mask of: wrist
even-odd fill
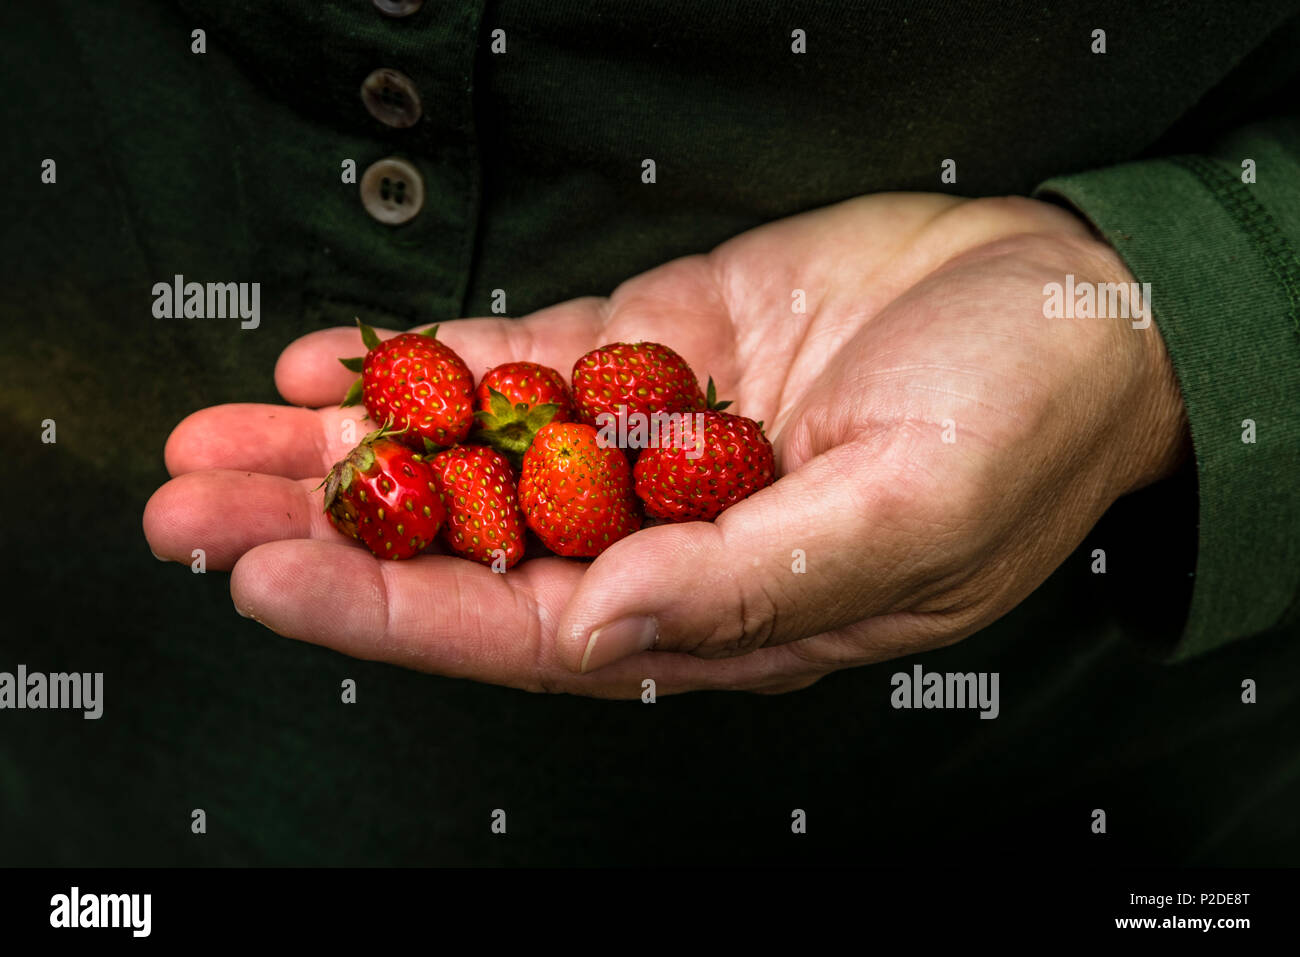
[[[1137,402],[1130,428],[1130,467],[1122,494],[1130,493],[1174,475],[1192,452],[1190,429],[1182,392],[1163,335],[1154,319],[1152,297],[1149,291],[1142,296],[1142,312],[1140,317],[1124,324],[1123,334],[1130,338],[1140,360],[1135,365]],[[1114,250],[1107,245],[1107,250],[1116,267],[1114,282],[1127,283],[1130,289],[1145,289]]]

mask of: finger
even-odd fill
[[[559,641],[562,657],[576,672],[589,672],[649,648],[713,657],[743,654],[828,632],[898,608],[912,586],[908,542],[890,522],[902,510],[889,481],[872,474],[872,459],[853,446],[842,446],[814,459],[724,513],[717,522],[653,526],[617,543],[595,560],[560,620]]]
[[[285,539],[320,539],[356,547],[355,543],[332,528],[323,510],[323,491],[319,489],[319,479],[296,480],[244,471],[215,470],[189,473],[164,484],[147,502],[143,523],[145,535],[154,554],[161,559],[189,563],[195,558],[194,549],[203,549],[206,566],[215,570],[230,570],[242,555],[259,544]]]
[[[593,347],[601,325],[603,299],[585,298],[550,307],[520,319],[475,318],[441,322],[436,336],[464,359],[476,381],[493,366],[512,361],[533,361],[555,368],[567,377],[575,359]],[[315,407],[338,405],[357,376],[343,367],[337,360],[365,354],[358,329],[342,327],[308,334],[290,344],[280,356],[275,371],[276,385],[284,399],[296,405]],[[375,330],[384,340],[400,333],[392,330]]]
[[[777,648],[743,659],[708,661],[681,654],[638,655],[591,675],[576,675],[557,654],[554,624],[587,566],[555,557],[530,561],[503,575],[455,557],[423,556],[400,562],[382,562],[361,550],[330,541],[277,541],[252,549],[236,563],[230,585],[236,608],[282,636],[319,644],[358,658],[382,661],[425,672],[537,691],[570,693],[609,698],[638,698],[652,688],[656,695],[706,689],[789,690],[815,679],[817,669]]]
[[[167,470],[174,476],[207,469],[231,469],[295,478],[321,477],[369,431],[361,408],[315,410],[260,404],[230,404],[206,408],[192,414],[179,424],[168,439],[164,454]]]

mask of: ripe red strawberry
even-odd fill
[[[397,430],[399,440],[420,451],[430,451],[433,446],[449,446],[464,439],[473,425],[472,406],[473,378],[466,364],[455,352],[435,338],[437,326],[418,334],[406,333],[381,342],[373,330],[357,320],[367,350],[366,356],[339,360],[349,370],[361,373],[361,377],[349,391],[342,404],[345,408],[362,399],[368,415],[375,423]]]
[[[498,550],[504,555],[504,568],[513,567],[523,556],[525,549],[525,524],[519,505],[514,474],[508,461],[502,453],[483,446],[461,445],[437,454],[430,461],[435,487],[448,516],[441,535],[454,553],[493,567],[499,559]]]
[[[584,355],[575,364],[572,375],[573,392],[582,422],[597,425],[597,414],[608,413],[617,416],[622,405],[626,415],[696,411],[706,408],[705,397],[691,368],[682,357],[666,346],[654,342],[620,343],[603,346]]]
[[[524,456],[518,495],[528,524],[552,552],[569,557],[593,557],[640,527],[640,509],[633,491],[631,470],[622,452],[616,447],[601,448],[594,427],[578,423],[553,423],[542,428]]]
[[[650,516],[673,521],[711,521],[726,509],[773,482],[775,474],[773,449],[758,423],[746,417],[710,410],[700,413],[703,428],[687,443],[677,442],[668,447],[649,448],[642,451],[635,467],[635,489]],[[690,415],[689,420],[692,429],[699,418]]]
[[[567,386],[561,374],[555,369],[536,363],[520,361],[498,365],[486,373],[475,391],[475,403],[478,410],[490,412],[490,391],[494,390],[501,393],[514,406],[520,403],[532,408],[547,404],[555,404],[557,409],[554,421],[571,421],[575,414],[574,405]]]
[[[559,372],[546,366],[529,362],[512,362],[495,367],[483,377],[474,393],[475,417],[479,423],[474,437],[507,454],[516,466],[538,430],[551,422],[564,422],[576,419],[576,411],[567,386]]]
[[[360,540],[379,558],[401,559],[413,557],[434,540],[445,517],[445,512],[434,485],[434,473],[425,458],[380,430],[368,436],[331,470],[325,481],[325,509],[332,525],[343,533]]]

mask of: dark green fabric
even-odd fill
[[[477,863],[718,861],[1296,863],[1300,788],[1300,630],[1274,624],[1294,591],[1296,365],[1281,322],[1285,283],[1267,265],[1286,258],[1228,180],[1243,149],[1260,162],[1251,196],[1295,247],[1294,127],[1277,122],[1233,133],[1295,106],[1297,3],[1003,4],[435,2],[407,21],[382,18],[366,0],[62,0],[0,9],[3,219],[0,223],[3,419],[10,488],[3,522],[6,616],[0,669],[105,671],[105,716],[0,711],[0,864]],[[1002,716],[890,710],[889,677],[912,659],[834,675],[796,696],[698,694],[649,706],[537,696],[406,672],[281,639],[233,613],[225,575],[154,562],[139,531],[144,502],[164,480],[165,435],[191,410],[226,401],[276,401],[270,373],[281,349],[300,334],[361,316],[394,327],[487,312],[499,287],[515,316],[574,295],[606,294],[622,279],[775,218],[880,189],[1027,194],[1045,181],[1092,216],[1152,287],[1192,411],[1198,460],[1176,478],[1118,502],[1072,558],[1017,610],[978,636],[920,659],[929,670],[1001,672]],[[151,287],[179,273],[198,281],[260,281],[263,322],[154,320]],[[421,216],[396,230],[371,220],[339,172],[394,154],[416,163],[430,193]],[[420,89],[427,119],[408,131],[371,120],[357,96],[363,77],[381,65],[403,70]],[[1268,630],[1168,668],[1133,639],[1154,636],[1162,653],[1188,618],[1185,651]],[[1259,443],[1237,448],[1243,417],[1259,422]],[[809,811],[809,834],[789,834],[792,807]],[[1092,808],[1108,810],[1107,837],[1088,833]],[[342,678],[358,680],[359,704],[338,703]],[[488,831],[496,807],[510,812],[508,837]],[[1242,679],[1259,681],[1259,704],[1240,703]],[[208,811],[209,834],[189,833],[194,807]],[[42,419],[58,421],[58,444],[39,442]],[[1089,553],[1107,549],[1108,574],[1091,574]],[[57,184],[39,183],[45,157],[58,160]],[[191,30],[207,30],[207,54],[190,53]],[[808,54],[789,52],[794,28],[807,30]],[[496,28],[507,31],[507,54],[487,52]],[[654,187],[639,179],[645,157],[659,164]],[[1107,30],[1107,53],[1090,53],[1093,29]],[[957,183],[939,181],[943,159],[957,160]],[[1219,159],[1162,162],[1173,153]]]

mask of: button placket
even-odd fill
[[[372,163],[363,174],[359,188],[364,209],[376,220],[387,225],[399,225],[413,219],[422,209],[425,194],[422,176],[414,165],[398,157],[389,157]],[[363,81],[360,92],[363,104],[372,117],[387,126],[398,129],[406,129],[415,126],[424,114],[418,89],[409,77],[397,70],[385,67],[372,71]],[[375,6],[381,13],[393,18],[409,16],[420,8],[422,0],[373,0]]]
[[[402,242],[375,243],[374,227],[357,231],[357,253],[371,257],[366,272],[372,282],[382,282],[389,307],[453,315],[462,309],[470,273],[463,264],[474,254],[479,191],[472,94],[462,78],[471,73],[478,56],[481,3],[422,5],[418,15],[396,20],[383,17],[377,6],[363,35],[365,45],[348,69],[353,90],[361,89],[365,114],[353,113],[369,147],[361,145],[363,167],[356,188],[367,219],[392,231],[387,235]],[[373,76],[368,88],[363,81],[368,72]]]

